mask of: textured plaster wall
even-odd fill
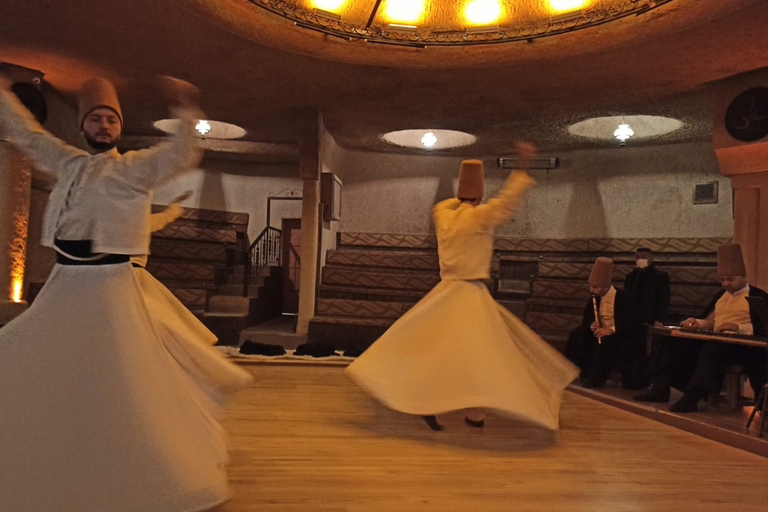
[[[203,167],[185,174],[155,190],[153,203],[158,204],[167,204],[187,190],[193,191],[193,195],[181,204],[187,207],[249,213],[249,237],[252,242],[266,226],[267,208],[267,198],[278,194],[285,195],[290,191],[301,191],[301,183],[297,165],[278,165],[250,164],[211,160],[203,162]],[[281,218],[301,218],[301,201],[280,202],[273,202],[271,225],[279,228]],[[250,175],[243,175],[246,170]]]
[[[561,167],[552,171],[536,170],[531,172],[538,184],[523,199],[513,220],[497,229],[499,236],[541,238],[728,237],[733,235],[731,181],[719,174],[717,161],[709,143],[699,143],[562,152],[540,155],[560,157]],[[430,211],[435,202],[453,195],[461,157],[387,155],[345,150],[336,146],[328,155],[329,163],[344,181],[341,231],[425,234],[431,233]],[[712,181],[719,182],[719,204],[692,205],[694,185]],[[486,169],[486,200],[500,188],[506,178],[506,172],[496,169],[495,156],[484,158]]]

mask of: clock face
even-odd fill
[[[737,140],[745,142],[753,142],[768,136],[768,88],[758,87],[746,90],[737,96],[728,107],[725,118],[726,128],[729,134]]]

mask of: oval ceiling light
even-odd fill
[[[246,131],[242,128],[236,125],[210,120],[199,120],[196,126],[196,130],[204,137],[210,139],[237,139],[246,135]],[[153,126],[158,129],[166,133],[175,133],[179,120],[175,119],[164,119],[153,122]]]
[[[387,0],[385,7],[385,16],[390,22],[399,23],[415,23],[421,20],[424,10],[425,0]]]
[[[579,9],[585,8],[589,4],[589,0],[550,0],[549,3],[551,12],[559,14]]]
[[[624,124],[631,126],[634,133],[632,140],[656,137],[670,133],[683,127],[684,123],[677,119],[662,116],[646,115],[621,115],[617,116],[595,117],[578,122],[568,127],[568,131],[573,135],[588,138],[602,140],[614,140],[614,133],[619,125]]]
[[[444,150],[468,146],[474,144],[478,138],[468,133],[451,130],[427,129],[412,129],[391,132],[382,135],[382,139],[388,143],[402,147],[424,150]]]
[[[466,20],[473,25],[488,25],[498,20],[501,15],[501,6],[499,0],[472,0],[466,5],[464,13]]]

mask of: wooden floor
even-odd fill
[[[231,453],[230,482],[235,497],[216,512],[276,511],[285,512],[377,512],[460,511],[635,512],[646,511],[695,512],[768,511],[768,460],[567,392],[561,414],[561,431],[552,433],[498,417],[489,417],[483,431],[467,428],[458,416],[441,418],[447,430],[433,433],[420,419],[387,410],[363,393],[343,375],[342,367],[261,364],[247,366],[257,378],[252,386],[236,397],[223,422],[230,436]]]

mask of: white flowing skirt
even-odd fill
[[[347,368],[347,374],[369,393],[392,409],[410,414],[429,415],[470,408],[482,408],[553,430],[557,429],[562,390],[578,376],[578,369],[513,315],[495,301],[482,283],[461,281],[442,281],[423,299],[391,326],[389,330]]]
[[[217,342],[216,336],[209,330],[161,283],[143,268],[135,267],[134,271],[153,322],[165,348],[184,370],[193,383],[201,389],[211,400],[212,412],[218,413],[232,393],[245,387],[253,380],[251,374],[231,362],[220,352],[211,346]]]
[[[207,408],[200,390],[193,386],[161,342],[149,314],[130,263],[98,266],[56,266],[31,308],[0,330],[0,512],[190,512],[208,509],[228,499],[225,465],[227,457],[224,433]]]

